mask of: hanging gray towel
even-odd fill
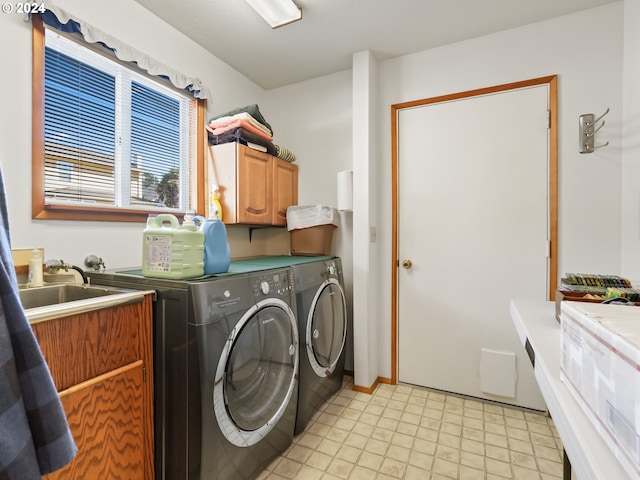
[[[0,169],[0,371],[0,480],[22,480],[41,479],[41,476],[61,468],[72,460],[77,450],[69,429],[64,411],[50,373],[20,302],[10,243],[8,218],[4,185]]]

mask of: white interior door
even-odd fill
[[[520,297],[546,300],[548,276],[547,240],[548,236],[548,85],[542,85],[399,110],[398,117],[398,249],[400,262],[411,260],[411,268],[398,267],[398,379],[404,382],[542,410],[546,408],[534,378],[532,368],[514,329],[509,313],[509,299]]]

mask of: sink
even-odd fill
[[[55,284],[39,287],[23,288],[19,290],[19,294],[22,305],[25,310],[41,307],[57,305],[82,300],[90,299],[123,293],[125,290],[114,289],[103,287],[72,284]]]

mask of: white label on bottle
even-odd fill
[[[172,246],[171,237],[168,235],[145,235],[146,249],[146,254],[145,263],[147,271],[166,272],[171,272],[171,260]]]

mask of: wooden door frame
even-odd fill
[[[398,275],[400,264],[398,248],[398,134],[398,114],[403,109],[450,101],[546,84],[549,88],[549,113],[550,117],[549,134],[549,170],[548,174],[549,186],[549,237],[550,242],[549,255],[549,284],[548,299],[554,300],[557,286],[558,230],[558,127],[557,96],[557,74],[528,80],[413,101],[391,105],[392,163],[392,253],[391,326],[391,384],[398,384]]]

